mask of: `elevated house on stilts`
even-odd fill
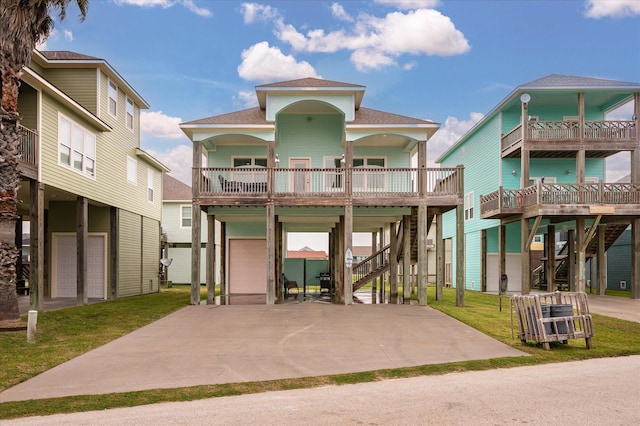
[[[312,78],[256,86],[259,107],[182,123],[181,128],[193,143],[192,271],[192,303],[198,303],[200,282],[198,274],[200,262],[206,262],[209,303],[213,303],[213,287],[219,283],[223,303],[238,301],[244,296],[270,305],[286,300],[286,275],[283,269],[288,234],[295,232],[320,232],[328,234],[329,258],[323,278],[328,277],[325,295],[335,303],[350,304],[355,289],[384,275],[389,274],[389,302],[408,303],[410,298],[409,273],[403,274],[400,282],[398,270],[410,271],[412,263],[417,265],[418,296],[420,304],[426,304],[427,271],[426,260],[426,237],[433,218],[456,208],[462,225],[463,167],[427,169],[427,142],[440,126],[436,123],[361,107],[365,86]],[[359,263],[352,262],[354,232],[369,232],[389,237],[373,239],[377,242],[373,255]],[[205,259],[200,258],[200,215],[206,215],[208,233]],[[442,286],[444,271],[444,257],[440,258],[438,278]],[[215,259],[220,259],[221,271],[214,274]],[[458,258],[464,258],[464,247],[459,245]],[[437,233],[442,233],[441,220],[436,220]],[[215,235],[215,222],[220,222],[219,235]]]
[[[632,242],[628,254],[632,268],[630,289],[632,298],[640,298],[640,131],[640,84],[600,79],[558,75],[550,75],[517,87],[452,147],[437,160],[441,165],[465,164],[464,228],[466,288],[497,292],[501,275],[507,275],[510,290],[527,294],[533,289],[585,291],[589,282],[593,291],[603,294],[607,286],[606,251],[625,229],[630,229]],[[617,154],[626,156],[630,170],[630,182],[608,182],[604,159]],[[456,237],[456,222],[452,214],[445,217],[444,238]],[[537,239],[545,249],[538,265],[532,264],[531,247]],[[597,264],[597,278],[586,280],[586,263]],[[616,117],[611,112],[627,110],[623,116]]]

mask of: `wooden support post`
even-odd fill
[[[30,181],[30,252],[31,260],[29,281],[30,293],[30,305],[32,310],[43,311],[45,258],[44,255],[45,236],[44,229],[44,184],[36,181]]]
[[[403,218],[403,257],[402,255],[403,264],[402,268],[403,274],[403,304],[410,304],[411,292],[411,276],[410,272],[411,264],[411,216],[406,214]]]
[[[284,284],[282,280],[283,251],[283,226],[276,214],[275,219],[275,225],[276,229],[275,233],[276,241],[276,259],[275,263],[276,279],[276,301],[281,301],[284,299],[283,294],[283,286]]]
[[[215,267],[216,263],[215,240],[216,237],[215,232],[215,215],[207,215],[207,232],[206,255],[206,275],[207,297],[207,304],[211,305],[215,304]]]
[[[568,243],[567,251],[568,273],[568,287],[570,291],[575,291],[575,281],[576,265],[575,246],[576,248],[575,240],[576,230],[568,230]]]
[[[200,182],[202,181],[200,172],[202,152],[202,142],[193,142],[192,175],[192,203],[191,262],[191,293],[190,304],[195,305],[200,304],[200,291],[201,241],[201,211],[199,203],[196,202],[200,195]]]
[[[390,295],[389,304],[398,304],[398,266],[397,239],[397,231],[396,222],[392,222],[389,224],[390,232],[390,257],[389,261],[390,265],[389,272],[390,276],[389,280],[390,284]]]
[[[371,254],[375,253],[378,250],[377,245],[377,233],[372,231],[371,236]],[[371,290],[372,303],[376,303],[377,289],[377,284],[378,278],[374,278],[372,281],[372,292]],[[371,268],[373,270],[377,269],[378,266],[377,262],[378,258],[377,256],[372,259]]]
[[[439,212],[436,216],[436,301],[443,301],[443,289],[445,282],[445,243],[443,237],[443,215]]]
[[[228,291],[226,277],[227,265],[227,261],[226,230],[226,222],[221,222],[220,227],[220,296],[221,304],[223,305],[227,304],[227,297]]]
[[[487,233],[485,228],[481,232],[481,286],[480,290],[484,293],[487,289]]]
[[[386,295],[386,273],[382,273],[378,279],[379,283],[379,292],[378,303],[385,303]],[[383,227],[379,230],[380,236],[380,243],[379,250],[386,246],[387,242],[386,239],[385,228]]]
[[[500,280],[502,276],[506,274],[506,225],[500,224],[498,231],[498,243],[499,265],[499,273],[498,280]],[[499,281],[498,284],[499,287]]]
[[[456,306],[460,307],[464,306],[464,296],[466,281],[466,265],[465,234],[464,211],[464,203],[459,203],[456,208]],[[461,201],[464,200],[464,166],[458,164],[457,169],[457,176],[458,196]]]
[[[586,287],[586,278],[585,274],[586,260],[586,254],[584,245],[585,239],[585,222],[584,218],[576,218],[576,243],[575,247],[577,252],[575,283],[572,291],[584,292]]]
[[[349,201],[345,206],[343,238],[344,240],[344,248],[343,252],[345,257],[347,250],[353,252],[352,242],[353,222],[353,206]],[[349,305],[353,304],[353,286],[352,265],[348,265],[345,258],[343,262],[344,280],[344,304]]]
[[[335,238],[336,255],[335,259],[336,263],[335,267],[336,271],[335,278],[335,303],[344,303],[344,253],[345,249],[344,238],[344,215],[341,215],[337,226]]]
[[[631,222],[632,226],[631,245],[631,273],[631,299],[640,299],[640,218],[635,217]]]
[[[266,204],[267,216],[267,268],[266,303],[268,305],[275,304],[276,298],[276,293],[275,288],[276,284],[275,269],[276,248],[275,239],[275,207],[272,201]]]
[[[606,224],[602,225],[602,224],[598,226],[598,242],[597,265],[598,288],[597,295],[604,295],[607,287],[607,269],[606,246],[606,242],[605,238],[607,225]]]
[[[529,236],[530,232],[529,225],[529,220],[526,218],[522,218],[521,221],[521,293],[525,295],[529,294],[531,289],[530,253]]]
[[[77,275],[76,279],[77,285],[77,305],[88,305],[88,290],[87,267],[88,230],[88,201],[86,197],[79,196],[76,203],[77,211],[76,219],[77,239]]]
[[[547,234],[545,239],[547,254],[547,258],[545,274],[546,279],[547,291],[555,291],[555,270],[556,256],[555,258],[556,251],[555,247],[556,243],[555,234],[555,225],[548,225],[547,230]]]
[[[428,272],[426,245],[426,240],[427,232],[426,228],[427,220],[427,208],[426,203],[421,202],[418,208],[417,233],[418,237],[418,275],[417,279],[418,283],[418,302],[420,306],[427,306],[427,300]]]

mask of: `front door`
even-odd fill
[[[310,175],[308,170],[310,167],[310,159],[306,158],[289,158],[289,168],[293,170],[290,175],[290,191],[296,193],[309,193]]]

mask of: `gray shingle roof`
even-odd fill
[[[257,107],[249,109],[220,115],[187,122],[181,124],[220,125],[258,125],[271,124],[266,119],[265,111]],[[432,121],[419,119],[362,107],[356,111],[354,124],[394,125],[434,124]]]
[[[323,88],[333,87],[350,88],[364,88],[365,86],[348,83],[340,82],[309,77],[300,79],[266,84],[255,87],[260,88],[272,88],[277,87],[300,88],[316,87]]]
[[[103,60],[100,58],[94,57],[70,51],[39,51],[46,59],[51,60]]]
[[[550,74],[550,75],[537,79],[520,86],[521,88],[540,87],[556,88],[565,87],[631,87],[629,88],[640,87],[640,83],[634,83],[611,80],[596,78]]]
[[[163,173],[163,200],[166,201],[177,200],[181,201],[186,200],[192,200],[192,188],[188,185],[178,180],[171,176],[166,173]]]
[[[198,124],[223,125],[236,124],[241,125],[264,124],[269,124],[266,120],[266,112],[258,107],[248,109],[200,119],[183,123],[181,124]]]

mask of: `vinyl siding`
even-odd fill
[[[190,206],[190,204],[175,202],[165,202],[163,203],[162,226],[162,232],[167,235],[167,241],[171,243],[191,243],[191,227],[187,228],[181,228],[181,206]],[[207,218],[206,214],[201,214],[201,242],[206,243],[207,241]],[[220,226],[219,222],[216,222],[216,234],[219,235],[220,230]]]
[[[95,68],[84,68],[80,69],[64,68],[52,68],[44,70],[44,77],[61,90],[94,114],[97,114],[97,103],[96,99],[97,85],[97,72]]]
[[[124,128],[124,120],[121,124],[122,129],[111,132],[98,132],[88,123],[44,93],[43,96],[41,150],[42,182],[74,194],[81,195],[98,202],[135,212],[159,221],[161,217],[161,200],[162,186],[161,173],[145,162],[138,158],[137,184],[134,185],[127,181],[127,155],[134,157],[137,141],[129,130]],[[58,112],[96,135],[96,154],[95,177],[86,176],[58,163]],[[147,171],[150,167],[154,172],[154,203],[147,202]]]
[[[190,284],[191,280],[191,247],[184,248],[169,248],[167,255],[172,261],[171,265],[167,268],[167,279],[174,284]],[[206,249],[202,248],[201,251],[200,274],[200,283],[206,283]]]
[[[160,229],[159,222],[148,218],[142,217],[143,232],[142,247],[142,292],[145,293],[157,292],[159,289],[159,279],[158,275],[159,271],[160,247]]]
[[[609,249],[607,252],[607,288],[612,289],[620,289],[620,281],[626,281],[627,285],[627,290],[631,290],[631,255],[632,251],[631,244],[631,231],[627,229]],[[597,278],[597,273],[594,273],[594,278]],[[593,270],[596,271],[595,264]]]
[[[133,213],[120,210],[119,215],[119,239],[118,243],[119,265],[119,286],[117,294],[117,298],[137,295],[141,293],[140,271],[141,261],[141,233],[142,217]]]

